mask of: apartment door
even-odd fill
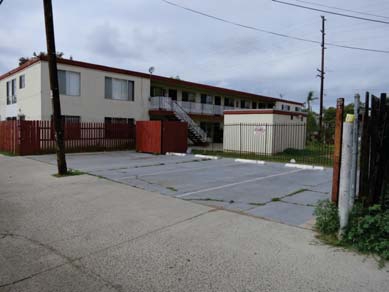
[[[220,107],[221,103],[221,97],[219,96],[215,96],[215,100],[213,101],[215,101],[215,105],[219,105]]]
[[[169,89],[168,91],[169,97],[173,100],[177,101],[177,90],[173,89]]]

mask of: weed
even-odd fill
[[[290,193],[286,196],[291,196],[307,191],[309,191],[309,189],[301,188],[303,189],[300,189],[291,193]]]
[[[261,203],[251,202],[253,203],[249,203],[249,205],[258,206],[264,206],[267,204],[265,203]]]
[[[176,192],[178,191],[176,188],[172,187],[166,187],[166,189]]]
[[[277,197],[275,197],[271,199],[272,202],[276,202],[281,201],[281,198]]]
[[[72,176],[84,175],[85,173],[78,170],[68,169],[67,173],[63,175],[55,174],[53,174],[53,176],[58,178]]]

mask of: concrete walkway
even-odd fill
[[[25,158],[12,158],[0,156],[0,291],[202,291],[386,291],[389,286],[389,268],[379,270],[376,262],[370,258],[324,246],[316,240],[312,231],[199,205],[181,200],[144,191],[88,175],[60,178],[52,177],[55,167]]]

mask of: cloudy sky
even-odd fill
[[[198,15],[167,4],[160,0],[53,0],[56,34],[57,50],[65,53],[65,58],[73,55],[73,59],[146,72],[151,65],[156,68],[155,74],[167,76],[178,76],[182,79],[278,97],[304,101],[309,90],[314,90],[318,96],[320,82],[316,70],[320,65],[320,45],[287,39],[237,27]],[[320,41],[321,13],[291,7],[265,0],[169,0],[178,4],[239,23],[277,32]],[[376,94],[389,91],[389,55],[330,47],[326,51],[326,63],[325,106],[333,106],[337,97],[345,97],[347,102],[351,102],[354,94],[368,90]],[[45,51],[45,38],[42,0],[5,0],[0,9],[0,74],[16,67],[19,56],[31,56],[33,51]],[[389,25],[327,15],[327,41],[339,44],[389,50]],[[389,21],[389,1],[385,0],[306,0],[313,2],[376,14],[388,17],[376,19]]]

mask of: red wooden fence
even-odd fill
[[[66,152],[74,152],[97,151],[113,150],[132,149],[135,147],[135,126],[127,124],[82,123],[64,123],[64,128],[65,146]],[[50,121],[5,121],[0,123],[0,151],[8,152],[17,155],[28,155],[50,153],[55,153],[55,139],[53,123]]]

